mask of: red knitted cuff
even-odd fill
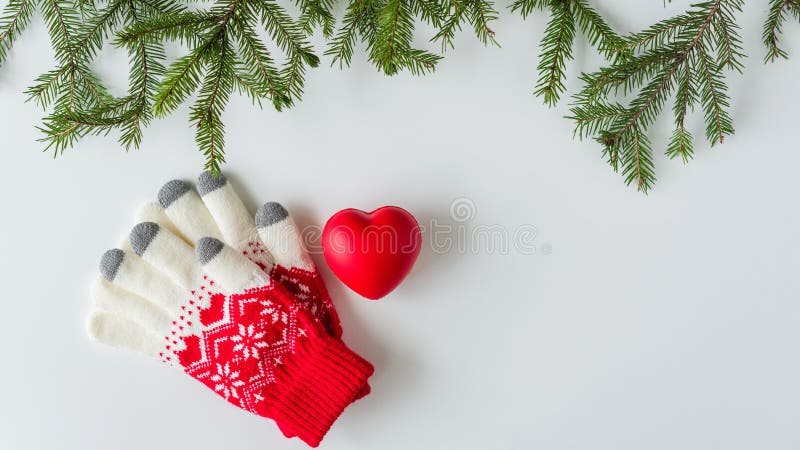
[[[312,447],[317,447],[327,432],[346,407],[355,400],[367,385],[367,380],[374,370],[371,364],[353,352],[340,341],[327,335],[298,341],[296,351],[292,358],[283,364],[281,378],[287,377],[275,385],[279,387],[275,395],[271,417],[277,422],[282,430],[298,437]]]

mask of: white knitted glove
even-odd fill
[[[255,217],[249,213],[238,195],[224,176],[214,177],[208,172],[202,172],[197,181],[199,194],[185,181],[173,180],[165,184],[158,193],[158,203],[150,202],[140,207],[136,214],[138,224],[119,247],[126,253],[142,256],[161,227],[192,246],[202,237],[207,236],[223,240],[227,245],[239,251],[282,284],[310,311],[333,336],[340,337],[341,331],[338,316],[321,278],[305,248],[295,223],[280,204],[273,202],[264,203],[256,212]],[[123,305],[126,309],[125,316],[144,314],[152,320],[160,320],[148,306],[129,295],[136,290],[116,288],[109,280],[114,260],[111,254],[101,268],[103,276],[97,279],[91,291],[92,300],[100,311],[115,312]],[[129,348],[151,354],[153,349],[144,340],[138,348]],[[154,293],[143,296],[175,298],[174,292]],[[192,280],[182,279],[177,282],[185,288],[192,284]],[[195,266],[193,274],[182,275],[196,277],[200,270]],[[159,226],[145,225],[149,222]],[[123,254],[114,252],[118,257]]]
[[[89,334],[100,342],[157,356],[170,365],[180,365],[184,370],[235,405],[263,416],[274,418],[286,435],[297,435],[311,445],[316,445],[345,406],[368,390],[366,380],[372,371],[371,365],[350,351],[338,339],[338,320],[320,278],[302,244],[297,229],[282,206],[271,202],[259,208],[254,221],[226,179],[203,174],[197,183],[202,197],[185,182],[173,180],[159,190],[159,205],[151,204],[139,211],[142,221],[131,230],[128,251],[116,248],[105,253],[101,261],[101,276],[91,293],[96,308],[89,318]],[[300,302],[283,284],[294,287],[304,298]],[[269,274],[285,276],[285,284]]]

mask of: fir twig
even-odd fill
[[[573,46],[576,27],[598,51],[611,61],[627,58],[630,53],[621,37],[617,35],[600,15],[584,0],[516,0],[511,6],[512,11],[517,11],[525,18],[536,10],[548,10],[551,16],[540,45],[541,51],[537,68],[539,75],[534,93],[543,98],[545,104],[552,107],[556,105],[565,90],[565,75],[566,61],[573,59]]]
[[[150,105],[156,86],[156,80],[163,72],[163,51],[160,44],[142,39],[133,39],[127,42],[130,59],[129,93],[124,97],[117,99],[107,98],[104,102],[83,104],[56,111],[45,119],[43,140],[59,152],[72,145],[82,136],[88,134],[108,134],[113,128],[121,131],[119,142],[126,150],[139,147],[142,136],[142,128],[148,124],[152,117]],[[123,25],[135,26],[145,19],[167,14],[179,14],[184,8],[168,0],[113,0],[97,11],[93,5],[84,7],[87,17],[70,49],[77,60],[88,61],[94,58],[104,42]]]
[[[786,20],[787,16],[791,15],[798,21],[800,21],[800,0],[770,0],[768,17],[764,25],[762,37],[764,44],[767,48],[767,54],[765,57],[765,62],[773,62],[777,59],[783,58],[784,59],[788,58],[788,53],[779,46],[780,36],[782,32],[782,27]]]
[[[55,54],[56,66],[38,77],[27,91],[29,99],[48,111],[41,128],[47,145],[57,156],[87,134],[105,135],[116,129],[123,149],[138,148],[144,129],[155,116],[166,116],[197,92],[189,117],[196,130],[196,141],[206,159],[206,167],[216,172],[224,161],[224,110],[234,90],[249,97],[256,105],[269,101],[278,111],[290,107],[301,98],[307,69],[320,63],[306,37],[319,28],[329,41],[325,53],[334,65],[349,66],[358,42],[365,44],[368,60],[387,76],[403,71],[421,75],[434,71],[442,56],[413,46],[417,23],[422,22],[434,27],[432,41],[439,44],[443,53],[453,47],[456,35],[466,26],[485,44],[497,44],[492,26],[498,15],[492,0],[350,0],[337,29],[333,0],[295,0],[300,15],[294,20],[276,0],[215,0],[209,5],[173,0],[10,0],[0,15],[0,67],[6,60],[11,49],[37,10],[44,20]],[[582,89],[574,95],[571,116],[575,123],[575,135],[582,139],[592,137],[603,145],[602,153],[614,170],[621,172],[628,183],[647,193],[655,181],[654,157],[647,132],[671,98],[675,128],[665,150],[668,157],[689,161],[695,152],[686,117],[697,107],[702,108],[706,138],[714,145],[734,133],[724,70],[742,72],[744,55],[737,22],[742,0],[707,0],[693,5],[689,11],[622,38],[587,0],[515,0],[510,8],[525,17],[537,11],[548,11],[550,18],[542,40],[535,93],[549,106],[555,105],[566,90],[566,62],[573,58],[575,34],[579,32],[610,63],[594,72],[580,75]],[[111,97],[89,67],[100,50],[108,41],[129,52],[129,91],[120,98]],[[800,0],[769,0],[763,35],[767,62],[788,56],[780,41],[784,25],[792,17],[800,23]],[[177,40],[189,50],[165,69],[163,43]],[[260,36],[265,32],[274,45],[267,45]]]
[[[425,50],[412,47],[412,40],[418,19],[442,29],[432,40],[442,39],[441,35],[451,21],[460,22],[466,18],[451,15],[446,23],[446,8],[437,0],[352,0],[348,6],[339,29],[332,37],[325,54],[332,57],[331,65],[348,66],[352,59],[355,44],[359,40],[366,43],[369,60],[382,72],[387,75],[393,75],[405,69],[415,75],[425,74],[433,71],[441,57]],[[476,9],[488,5],[485,0],[465,0],[462,5]],[[482,8],[481,13],[492,15]],[[484,17],[486,21],[492,17]]]
[[[495,37],[495,33],[489,25],[498,18],[498,13],[495,9],[493,3],[483,0],[445,0],[446,4],[443,11],[444,19],[441,23],[441,28],[432,40],[441,42],[442,52],[454,47],[454,39],[457,32],[461,30],[463,25],[467,22],[473,29],[475,34],[484,45],[490,43],[498,47],[500,46]]]
[[[0,67],[3,64],[11,47],[27,25],[36,7],[35,0],[10,0],[0,17]]]
[[[706,125],[706,136],[712,145],[723,142],[725,136],[733,134],[732,120],[726,110],[730,107],[723,72],[725,68],[741,71],[743,54],[734,15],[741,10],[741,0],[716,0],[697,4],[687,13],[659,23],[645,31],[628,36],[617,50],[633,52],[635,56],[624,58],[594,73],[581,76],[585,86],[574,98],[571,118],[576,121],[576,134],[581,137],[593,135],[604,145],[604,152],[615,171],[620,165],[627,184],[632,184],[645,193],[652,188],[655,178],[652,149],[646,132],[660,114],[666,101],[674,95],[675,130],[665,152],[671,158],[680,156],[686,162],[693,156],[692,138],[685,125],[685,118],[696,103],[701,105]],[[638,91],[627,107],[612,101],[615,95],[626,95]]]

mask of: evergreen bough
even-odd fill
[[[735,14],[741,11],[741,0],[718,0],[695,4],[687,13],[658,23],[646,30],[625,37],[617,52],[633,52],[632,56],[621,57],[619,61],[596,72],[582,75],[583,89],[575,95],[571,118],[576,122],[576,132],[581,139],[590,135],[603,145],[605,157],[615,171],[620,171],[628,184],[635,184],[640,191],[647,192],[655,181],[652,146],[646,132],[662,111],[665,104],[674,94],[675,129],[665,152],[671,158],[681,157],[686,162],[693,156],[692,134],[685,127],[686,116],[697,104],[701,107],[706,125],[705,135],[712,146],[735,132],[728,112],[729,102],[724,74],[725,69],[741,72],[743,55]],[[620,96],[634,95],[630,102],[622,103],[616,99]]]
[[[58,156],[84,136],[118,131],[120,145],[127,150],[139,147],[144,129],[154,117],[166,116],[193,96],[189,119],[196,130],[196,142],[206,158],[206,167],[217,173],[224,162],[224,133],[223,112],[233,92],[248,96],[257,106],[267,102],[279,111],[292,106],[302,97],[305,72],[320,62],[307,37],[319,29],[328,42],[323,52],[334,66],[349,67],[358,41],[365,45],[368,60],[386,76],[405,71],[418,76],[434,71],[442,55],[412,45],[416,24],[423,21],[436,30],[431,39],[444,52],[453,47],[456,34],[468,26],[482,43],[499,45],[490,24],[499,17],[494,4],[488,0],[350,0],[337,24],[333,0],[295,0],[299,14],[293,18],[276,0],[217,0],[210,4],[178,0],[11,0],[0,16],[0,66],[4,63],[12,46],[36,12],[45,19],[57,66],[38,77],[26,93],[47,112],[41,127],[46,148]],[[582,89],[572,96],[571,117],[578,137],[598,140],[610,165],[639,190],[647,193],[655,181],[653,149],[647,132],[670,99],[676,127],[666,147],[666,156],[689,161],[694,153],[693,137],[686,125],[687,115],[697,107],[702,111],[706,126],[705,134],[712,146],[734,133],[725,78],[727,71],[742,72],[743,55],[737,22],[742,0],[715,0],[695,4],[686,12],[656,24],[641,32],[621,36],[587,0],[516,0],[508,7],[524,17],[539,11],[551,16],[540,44],[538,78],[533,91],[549,106],[555,106],[565,92],[566,61],[571,61],[577,32],[609,62],[607,66],[581,76]],[[121,97],[111,96],[89,67],[101,48],[108,42],[129,52],[129,91]],[[763,36],[767,63],[789,56],[780,41],[783,27],[790,18],[800,23],[800,0],[768,0]],[[166,65],[163,44],[178,41],[188,49],[187,53]]]

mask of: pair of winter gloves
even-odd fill
[[[94,308],[89,320],[89,334],[97,340],[115,347],[139,351],[178,367],[236,406],[275,421],[287,437],[296,436],[315,448],[346,406],[369,392],[367,381],[374,367],[342,343],[339,319],[322,280],[302,242],[299,231],[285,209],[279,203],[266,203],[252,216],[225,178],[205,172],[197,179],[197,191],[188,183],[176,179],[167,183],[158,192],[158,202],[143,206],[126,243],[103,254],[100,266],[101,274],[92,291]]]

